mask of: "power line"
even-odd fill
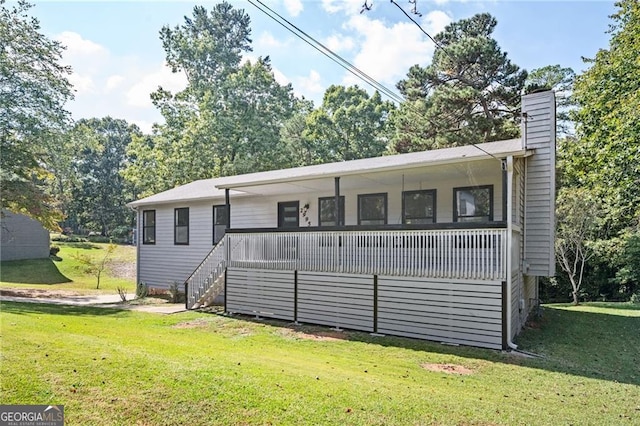
[[[342,57],[279,14],[259,0],[249,0],[249,3],[271,18],[283,27],[331,60],[361,80],[399,104],[405,100],[402,96],[394,92]]]
[[[287,30],[334,62],[358,78],[399,104],[405,104],[414,112],[420,115],[422,114],[411,105],[406,103],[404,98],[391,90],[342,57],[320,42],[262,2],[261,0],[248,0],[250,4],[275,21]],[[393,0],[390,1],[403,12],[407,18],[411,20],[435,45],[438,48],[453,59],[454,59],[444,48],[409,15]],[[483,149],[474,143],[470,143],[475,147],[484,153],[497,160],[500,161],[497,157]],[[370,10],[370,6],[365,2],[362,11]],[[426,117],[423,117],[433,126],[437,128],[436,124]],[[452,129],[444,133],[457,131]]]

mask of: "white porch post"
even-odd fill
[[[507,224],[507,238],[506,259],[507,269],[506,273],[507,291],[507,345],[513,349],[517,349],[517,345],[514,344],[511,339],[512,331],[512,288],[513,284],[512,275],[512,254],[513,236],[512,237],[513,228],[513,156],[508,156],[506,160],[507,184],[507,198],[506,202],[507,208],[506,216]]]

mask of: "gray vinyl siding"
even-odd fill
[[[527,95],[522,98],[522,111],[527,114],[526,131],[526,148],[536,150],[533,156],[526,158],[526,181],[525,240],[524,244],[525,252],[525,260],[528,265],[527,274],[538,276],[555,276],[555,254],[554,250],[555,230],[555,148],[556,142],[555,97],[552,91]]]
[[[174,281],[182,285],[213,247],[212,224],[212,202],[200,202],[196,203],[165,204],[157,206],[147,206],[139,209],[138,218],[139,252],[139,263],[138,280],[154,288],[168,288]],[[174,245],[174,208],[189,207],[189,245]],[[143,210],[156,210],[156,244],[142,244],[142,214]]]
[[[48,258],[49,256],[49,233],[39,222],[24,215],[4,210],[0,220],[0,260],[5,261],[14,260]]]

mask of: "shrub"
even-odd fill
[[[170,303],[180,303],[182,300],[182,294],[180,291],[180,285],[177,281],[173,281],[169,286]]]
[[[108,237],[99,235],[92,235],[90,234],[87,239],[88,239],[88,241],[96,243],[110,243],[111,241],[112,240]]]
[[[149,289],[146,283],[142,282],[138,282],[136,286],[136,298],[140,299],[145,298],[147,297],[149,293]]]
[[[127,291],[124,287],[118,286],[117,289],[119,295],[123,303],[127,301]]]
[[[632,304],[636,304],[640,305],[640,292],[636,293],[635,293],[631,296],[630,301]]]
[[[56,246],[51,246],[50,249],[50,256],[57,256],[60,250],[60,247]]]

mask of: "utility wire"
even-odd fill
[[[259,0],[249,0],[249,3],[271,18],[286,29],[318,51],[355,76],[399,104],[405,100],[402,96],[391,90],[339,55],[279,14]]]
[[[339,55],[275,11],[265,4],[260,0],[248,0],[250,4],[275,21],[287,30],[340,66],[355,76],[397,103],[406,105],[417,114],[422,114],[413,108],[413,106],[405,103],[405,99],[400,95],[391,90]],[[454,59],[446,50],[409,15],[393,0],[390,2],[400,9],[405,15],[409,19],[442,51],[453,59]],[[474,143],[470,143],[475,147],[487,155],[499,161],[502,161]],[[430,119],[427,119],[432,126],[437,127]],[[457,130],[449,130],[449,132],[454,132]]]

